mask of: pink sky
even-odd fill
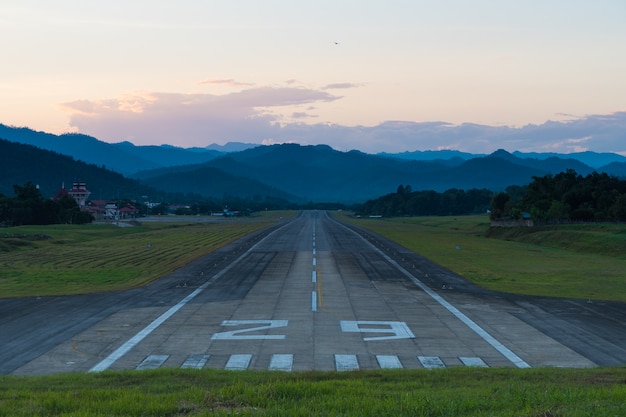
[[[502,147],[512,150],[570,152],[585,149],[626,153],[623,119],[626,108],[626,3],[620,0],[578,1],[404,1],[379,2],[347,1],[294,2],[284,1],[123,1],[98,2],[11,0],[0,3],[0,46],[4,54],[0,74],[0,123],[56,133],[78,131],[109,142],[130,141],[137,144],[169,144],[186,147],[233,141],[257,143],[287,142],[326,143],[338,149],[359,149],[369,152],[435,149],[441,147],[477,152],[489,152]]]

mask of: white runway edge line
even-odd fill
[[[104,359],[89,370],[89,372],[101,372],[107,370],[110,366],[127,353],[164,322],[172,316],[210,285],[214,281],[218,279],[225,274],[241,259],[257,248],[263,242],[276,232],[289,224],[287,223],[270,233],[242,254],[221,271],[208,280],[178,303],[172,307],[131,338],[110,354]]]
[[[361,236],[355,231],[344,225],[341,225],[356,235],[364,241],[377,252],[381,254],[387,261],[395,267],[432,298],[451,313],[458,319],[469,327],[474,332],[511,362],[518,368],[530,368],[531,366],[513,352],[492,336],[485,330],[459,310],[436,293],[383,252],[366,239]]]

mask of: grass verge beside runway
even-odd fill
[[[626,415],[626,368],[569,370],[561,369],[476,369],[459,367],[440,371],[425,370],[285,373],[273,371],[253,372],[163,369],[151,371],[106,372],[101,374],[66,374],[36,377],[0,377],[0,416],[145,416],[198,416],[221,415],[260,416],[455,416],[515,416],[546,417],[611,416]]]
[[[210,219],[198,217],[151,219],[147,219],[128,227],[120,227],[110,224],[27,226],[0,229],[0,297],[65,295],[117,290],[137,287],[163,276],[192,261],[254,231],[275,223],[285,216],[293,216],[294,212],[266,212],[254,217]]]
[[[365,228],[384,236],[487,289],[518,294],[626,302],[626,226],[615,224],[564,225],[529,228],[490,228],[488,216],[456,216],[377,219],[353,218],[343,213],[336,213],[337,218]]]
[[[487,216],[460,216],[381,219],[354,219],[343,213],[335,213],[337,217],[372,230],[488,289],[519,294],[626,302],[626,291],[624,285],[626,266],[626,228],[622,225],[563,225],[554,227],[497,229],[490,228]],[[185,221],[169,218],[154,222],[143,221],[139,226],[121,228],[111,225],[81,225],[27,226],[1,229],[0,238],[0,297],[74,294],[115,290],[141,286],[247,234],[294,214],[294,212],[269,212],[253,218],[203,222],[193,217]]]

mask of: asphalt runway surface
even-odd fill
[[[142,288],[119,292],[77,296],[0,299],[0,374],[27,375],[168,367],[294,371],[313,370],[340,371],[387,368],[438,368],[458,366],[504,367],[584,367],[625,365],[626,361],[626,304],[594,301],[514,296],[486,291],[476,287],[447,270],[383,238],[337,221],[323,211],[304,211],[295,220],[285,220],[212,253]]]

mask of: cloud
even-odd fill
[[[510,151],[571,153],[588,150],[626,154],[626,111],[604,114],[579,116],[563,121],[548,121],[542,124],[531,124],[519,127],[482,125],[473,123],[453,124],[443,121],[420,122],[404,121],[387,121],[374,126],[344,126],[325,122],[309,123],[317,118],[316,109],[323,103],[342,99],[323,90],[287,86],[283,87],[255,87],[228,94],[183,94],[144,92],[134,92],[114,99],[92,100],[79,100],[62,104],[61,108],[70,115],[70,124],[79,131],[110,142],[128,140],[138,145],[167,144],[186,147],[225,143],[231,141],[254,143],[275,143],[326,144],[340,150],[356,149],[370,153],[420,150],[453,149],[475,153],[490,153],[500,148]]]
[[[372,127],[319,124],[312,125],[292,124],[283,126],[279,137],[288,137],[301,143],[314,144],[328,144],[337,149],[344,150],[356,149],[370,153],[421,150],[452,149],[475,153],[491,153],[498,149],[505,149],[509,151],[573,153],[588,150],[598,152],[612,152],[626,155],[626,112],[618,112],[608,115],[591,115],[568,121],[549,121],[539,125],[527,125],[522,127],[492,126],[469,123],[457,125],[441,121],[429,122],[389,121]]]
[[[291,118],[296,119],[316,118],[319,117],[316,115],[312,115],[308,113],[304,112],[293,112],[290,116]]]
[[[351,83],[333,83],[335,84],[331,84],[324,86],[326,87],[322,87],[322,90],[335,89],[348,89],[352,88],[361,87],[362,85],[363,84]]]
[[[259,87],[223,95],[203,94],[184,94],[141,92],[134,92],[115,99],[91,100],[80,100],[61,104],[61,109],[70,115],[70,124],[82,132],[110,142],[128,140],[136,144],[178,144],[182,146],[205,146],[212,143],[224,143],[228,141],[260,142],[265,139],[275,137],[281,128],[277,125],[278,116],[270,113],[266,110],[282,106],[296,106],[337,100],[339,97],[317,90],[289,87],[285,88]]]
[[[208,79],[197,83],[199,84],[197,85],[222,85],[238,87],[244,86],[245,87],[252,86],[255,84],[251,83],[240,82],[233,80],[235,79]]]

